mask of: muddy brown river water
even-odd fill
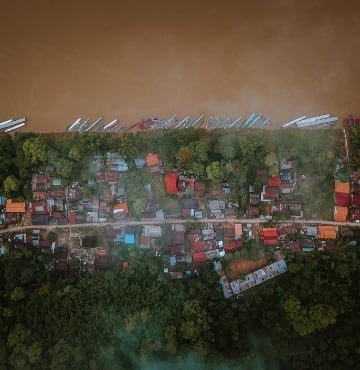
[[[122,124],[131,124],[145,116],[156,115],[162,118],[176,114],[180,118],[186,115],[196,116],[201,114],[228,117],[245,116],[254,111],[260,112],[272,120],[273,127],[304,114],[309,116],[326,113],[342,116],[349,113],[360,114],[360,1],[336,0],[247,0],[181,0],[141,0],[71,0],[0,0],[0,121],[25,115],[29,121],[24,131],[62,131],[78,117],[94,119],[101,115],[107,120],[118,118]]]

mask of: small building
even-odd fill
[[[48,225],[49,223],[49,215],[47,214],[32,214],[31,217],[31,221],[32,225]]]
[[[162,235],[162,231],[161,226],[157,225],[144,225],[143,228],[143,235],[151,237],[161,237]]]
[[[279,187],[281,183],[280,175],[279,175],[269,178],[268,183],[269,186],[272,187]]]
[[[249,204],[252,205],[258,206],[260,203],[260,194],[251,193],[249,196]]]
[[[278,244],[278,233],[276,228],[263,228],[260,234],[260,237],[264,244],[265,245],[274,245]]]
[[[334,213],[334,221],[337,222],[346,222],[348,217],[348,208],[346,207],[335,206]]]
[[[97,238],[95,235],[87,235],[82,237],[80,242],[82,247],[85,248],[94,248],[96,247],[98,243]]]
[[[298,198],[291,200],[289,203],[289,212],[290,216],[296,218],[303,217],[303,213],[301,199],[299,198]]]
[[[156,153],[148,153],[145,158],[147,166],[151,174],[159,174],[161,171],[161,161],[159,155]]]
[[[6,201],[5,212],[8,213],[25,213],[26,211],[26,203],[24,202],[19,202],[15,201],[12,199],[7,199]]]
[[[226,253],[227,252],[233,252],[241,248],[242,248],[242,242],[238,240],[235,241],[224,243],[223,247]]]
[[[263,190],[261,193],[261,201],[266,202],[270,202],[279,199],[280,195],[280,191],[279,187],[271,186],[265,186],[264,185]]]
[[[235,240],[238,240],[242,238],[243,231],[242,228],[242,224],[236,223],[235,226],[235,234],[234,236]]]
[[[337,235],[335,226],[329,225],[319,225],[318,228],[318,238],[321,239],[331,239],[335,240]]]
[[[120,203],[116,203],[113,207],[113,214],[117,217],[125,216],[124,217],[128,214],[128,205],[126,202],[122,202]]]
[[[205,183],[201,181],[195,181],[194,186],[193,196],[197,198],[201,198],[205,196]]]

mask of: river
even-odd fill
[[[24,131],[61,132],[78,117],[94,119],[100,116],[109,121],[117,117],[122,124],[132,124],[142,117],[153,115],[163,118],[176,114],[180,117],[187,115],[196,116],[201,114],[235,118],[257,111],[271,119],[273,127],[304,114],[309,116],[326,113],[342,116],[350,113],[359,114],[360,78],[360,24],[359,20],[360,2],[351,0],[246,0],[171,0],[136,0],[51,0],[0,0],[0,121],[25,115],[29,121]]]

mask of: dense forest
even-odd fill
[[[170,369],[297,369],[340,369],[357,368],[360,358],[360,257],[358,249],[341,248],[330,253],[288,255],[289,273],[249,291],[241,297],[224,300],[212,263],[204,265],[198,278],[172,280],[161,273],[160,260],[144,252],[132,251],[129,269],[93,273],[62,279],[45,269],[47,255],[31,249],[12,252],[0,258],[0,297],[1,301],[0,322],[0,369]]]
[[[129,252],[129,266],[124,272],[120,265],[110,271],[90,273],[64,278],[56,275],[47,267],[52,256],[29,247],[12,251],[0,258],[0,369],[185,369],[222,369],[330,370],[357,369],[360,359],[360,252],[356,247],[338,247],[330,252],[286,255],[289,272],[248,291],[242,296],[225,300],[212,263],[202,265],[199,277],[173,280],[162,273],[162,259],[143,251],[133,250]],[[35,171],[44,172],[50,164],[57,174],[68,181],[77,180],[86,184],[91,155],[116,151],[130,160],[151,151],[160,153],[167,169],[175,167],[205,178],[209,185],[227,181],[235,190],[233,196],[242,203],[249,184],[255,181],[257,168],[263,166],[275,171],[271,164],[283,158],[294,160],[299,175],[311,176],[314,180],[313,198],[323,196],[325,207],[332,195],[334,170],[337,158],[343,154],[343,133],[339,130],[228,131],[177,130],[115,136],[110,134],[83,134],[39,135],[30,133],[0,136],[0,176],[1,192],[7,196],[29,199],[31,195],[30,180]],[[360,129],[354,128],[350,136],[353,169],[359,169],[358,146]]]

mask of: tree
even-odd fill
[[[265,165],[269,168],[268,172],[271,177],[276,176],[279,174],[279,164],[277,160],[276,155],[274,152],[269,152],[265,157]]]
[[[13,197],[17,195],[19,189],[21,184],[20,180],[15,177],[14,175],[10,175],[5,179],[3,184],[4,192],[7,197]]]
[[[219,163],[221,162],[215,161],[210,163],[210,165],[206,167],[206,171],[208,179],[211,180],[212,183],[217,184],[221,183],[225,178],[226,174],[226,171],[224,166]]]
[[[47,161],[48,157],[48,153],[50,149],[46,142],[44,138],[40,136],[30,138],[25,141],[23,145],[23,149],[25,157],[26,158],[33,164],[45,164]]]

